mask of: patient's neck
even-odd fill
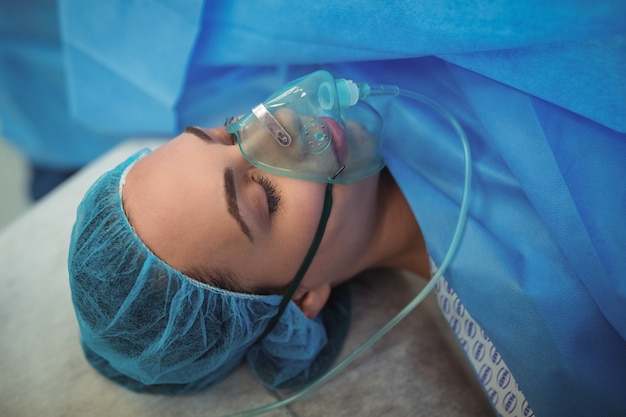
[[[430,278],[428,253],[421,229],[406,199],[388,170],[384,170],[381,175],[379,210],[381,216],[378,237],[377,249],[380,256],[374,267],[387,267],[403,269],[418,275],[426,279]]]

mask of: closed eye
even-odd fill
[[[270,180],[264,176],[260,175],[254,179],[256,182],[263,187],[266,195],[269,214],[272,215],[278,210],[280,201],[280,194]]]

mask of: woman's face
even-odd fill
[[[326,184],[269,174],[254,167],[244,158],[230,135],[223,128],[205,129],[191,128],[137,162],[128,173],[123,191],[124,207],[131,223],[142,240],[153,252],[172,267],[193,277],[202,276],[204,271],[227,271],[233,278],[233,290],[255,293],[287,286],[294,277],[312,241],[320,219]],[[336,283],[353,277],[364,262],[362,258],[375,225],[378,179],[377,175],[350,185],[335,185],[333,191],[334,202],[327,228],[319,249],[301,285],[306,290],[325,283]]]

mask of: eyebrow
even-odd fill
[[[189,126],[185,128],[185,133],[189,133],[194,135],[200,139],[213,143],[217,142],[203,130],[195,126]]]
[[[226,168],[224,171],[224,178],[225,196],[227,203],[229,213],[238,223],[242,231],[251,242],[254,242],[254,239],[249,228],[241,216],[238,208],[236,190],[234,180],[234,174],[231,168]]]
[[[236,188],[234,181],[234,174],[232,169],[226,168],[224,174],[224,178],[225,196],[227,203],[229,213],[238,223],[242,231],[251,242],[254,242],[254,239],[250,230],[250,229],[243,219],[239,211],[237,200]],[[192,134],[200,139],[212,143],[217,142],[203,130],[195,126],[189,126],[185,128],[185,132]]]

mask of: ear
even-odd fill
[[[298,298],[293,297],[295,302],[307,318],[312,319],[316,317],[327,302],[331,292],[331,284],[324,284],[314,289],[307,290]]]

